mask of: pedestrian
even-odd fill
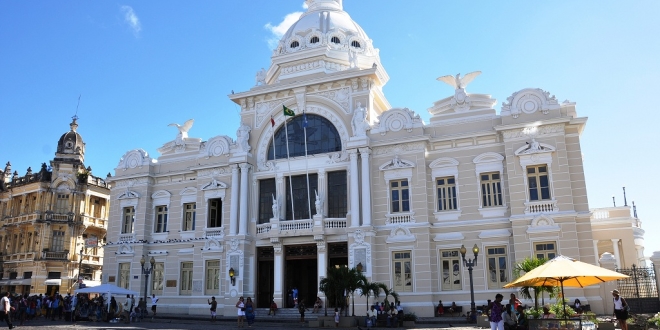
[[[517,307],[523,304],[522,303],[516,296],[515,293],[511,293],[510,296],[509,303],[510,307],[511,305],[510,310],[515,313],[517,311]]]
[[[306,321],[304,320],[306,308],[305,307],[304,299],[301,299],[298,305],[298,307],[300,315],[300,322],[303,323]]]
[[[502,299],[503,299],[503,295],[498,293],[495,297],[495,301],[492,302],[491,307],[490,320],[491,330],[504,330],[504,324],[502,316],[503,311],[503,307],[501,303]]]
[[[276,312],[278,307],[275,301],[276,300],[272,300],[269,311],[268,315],[271,315],[271,312],[274,317],[276,314]]]
[[[244,327],[245,309],[244,297],[241,296],[236,304],[237,312],[238,320],[237,318],[238,327]]]
[[[335,326],[338,327],[339,325],[340,314],[338,308],[336,307],[334,312],[334,316]]]
[[[629,330],[626,321],[629,315],[629,307],[625,299],[619,295],[619,291],[615,289],[611,292],[613,296],[614,308],[614,314],[620,326],[621,330]]]
[[[214,296],[212,296],[211,301],[206,300],[210,306],[211,322],[215,322],[216,318],[217,302]]]
[[[246,302],[245,305],[245,316],[248,323],[248,327],[252,327],[251,326],[254,322],[255,318],[255,314],[253,302],[252,303],[251,297],[248,297]]]
[[[131,305],[131,299],[130,295],[127,294],[125,302],[123,304],[123,312],[126,318],[125,321],[125,323],[130,323],[130,316],[132,303]]]
[[[155,294],[152,294],[151,300],[152,302],[151,311],[152,309],[152,320],[155,318],[157,309],[157,303],[159,299],[157,298]]]
[[[9,329],[13,329],[14,328],[11,321],[11,313],[14,309],[11,305],[9,297],[10,297],[10,292],[6,292],[4,296],[0,300],[1,309],[0,312],[0,321],[5,320],[6,324],[7,324]]]

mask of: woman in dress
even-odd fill
[[[629,308],[625,299],[619,295],[619,290],[614,290],[612,291],[614,306],[614,314],[622,330],[628,330],[626,321],[628,317],[628,312]]]
[[[245,316],[248,323],[248,327],[252,327],[250,326],[254,323],[255,317],[255,313],[253,303],[251,299],[251,297],[248,297],[246,302],[245,305]]]
[[[244,298],[241,296],[236,304],[238,320],[237,319],[238,327],[243,327],[244,325],[245,311],[245,307]]]

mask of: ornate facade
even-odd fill
[[[0,175],[0,243],[2,250],[1,291],[36,294],[49,294],[71,292],[78,287],[78,278],[88,286],[100,282],[103,260],[103,249],[100,245],[105,238],[108,218],[110,189],[104,180],[91,174],[92,169],[84,166],[85,145],[77,129],[77,121],[75,116],[68,132],[63,134],[58,142],[56,155],[48,167],[44,162],[39,171],[34,173],[30,167],[23,177],[15,170],[12,174],[11,163],[7,163]]]
[[[291,306],[289,291],[297,286],[301,298],[311,303],[319,295],[318,282],[326,276],[327,268],[340,265],[361,266],[367,278],[397,290],[404,305],[421,316],[432,315],[434,301],[453,301],[466,306],[470,304],[469,278],[458,251],[462,245],[480,248],[473,277],[478,305],[494,297],[511,278],[513,264],[527,257],[565,255],[595,264],[603,252],[615,252],[619,263],[633,264],[643,255],[634,251],[641,243],[636,219],[611,223],[594,216],[588,205],[579,138],[588,119],[577,115],[575,102],[560,102],[545,90],[530,88],[513,93],[502,105],[498,115],[491,95],[466,92],[468,85],[480,72],[438,78],[453,87],[455,92],[430,106],[431,122],[425,124],[415,112],[406,108],[392,108],[381,90],[389,78],[369,37],[343,10],[341,0],[307,0],[308,9],[284,36],[273,54],[270,69],[258,71],[254,88],[228,96],[240,106],[241,123],[235,139],[223,134],[206,140],[188,137],[192,122],[177,126],[179,134],[159,149],[161,156],[154,160],[143,149],[128,151],[121,159],[114,175],[104,281],[159,296],[159,311],[206,313],[206,297],[215,296],[226,315],[234,315],[237,296],[254,296],[259,307],[267,307],[272,298],[281,306]],[[567,295],[589,302],[595,312],[605,310],[601,290],[597,288],[567,289]],[[139,262],[142,257],[156,260],[149,282],[145,285]],[[612,251],[612,227],[632,235],[617,236],[624,252]],[[364,309],[364,297],[355,303]]]

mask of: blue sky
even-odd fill
[[[58,138],[67,131],[80,94],[79,130],[86,143],[86,162],[98,177],[112,171],[125,151],[142,147],[153,157],[158,157],[157,148],[176,137],[176,129],[166,125],[196,119],[188,135],[205,139],[223,134],[234,137],[238,122],[238,108],[226,97],[232,91],[246,91],[254,85],[255,72],[270,65],[270,44],[303,9],[302,0],[214,1],[0,1],[0,142],[0,162],[10,161],[22,176],[30,165],[33,169],[53,158]],[[497,111],[508,96],[526,87],[543,88],[561,100],[577,101],[578,115],[590,118],[581,139],[590,207],[612,206],[612,195],[616,195],[617,205],[623,204],[622,186],[626,186],[629,205],[634,199],[646,233],[646,256],[660,249],[660,242],[652,237],[660,228],[660,209],[652,208],[660,181],[654,167],[657,157],[652,146],[658,139],[659,111],[655,102],[660,74],[660,19],[660,1],[579,1],[527,2],[421,1],[344,0],[344,9],[359,23],[380,50],[381,61],[391,78],[384,91],[393,107],[409,107],[428,122],[428,109],[435,101],[453,94],[451,87],[435,80],[439,76],[481,70],[482,74],[469,85],[468,92],[490,94],[498,100]]]

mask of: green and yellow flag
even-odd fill
[[[283,105],[283,112],[284,116],[295,116],[295,112],[292,110]]]

